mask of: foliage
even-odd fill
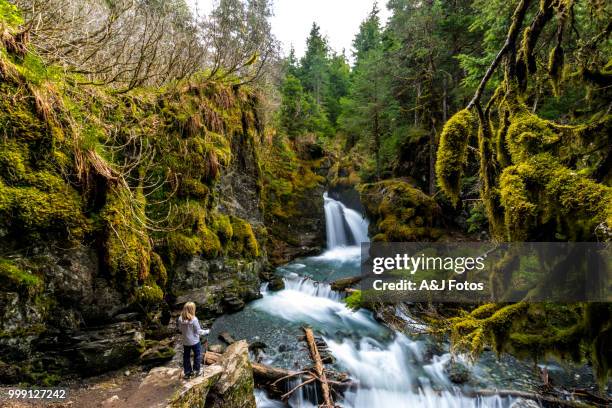
[[[609,150],[605,146],[610,140],[609,89],[599,87],[593,88],[580,72],[605,70],[610,42],[600,41],[609,35],[609,22],[605,22],[606,10],[593,10],[594,19],[588,22],[582,14],[585,6],[582,2],[557,2],[544,0],[530,8],[530,2],[520,2],[513,13],[501,51],[486,50],[492,62],[468,107],[454,115],[445,126],[438,151],[437,176],[444,193],[456,204],[461,198],[461,175],[469,165],[466,150],[472,146],[480,163],[476,173],[488,223],[494,239],[512,241],[590,241],[596,239],[595,230],[612,222],[612,188],[605,184],[609,170]],[[602,380],[610,373],[609,356],[600,348],[609,341],[609,324],[593,318],[593,310],[609,315],[609,305],[567,304],[487,304],[449,320],[454,347],[477,354],[489,343],[498,351],[541,358],[550,355],[591,360],[598,376]],[[582,101],[583,108],[570,114],[559,112],[553,122],[537,112],[537,108],[544,98],[546,116],[551,116],[551,99],[563,97],[567,100]],[[493,15],[498,16],[498,2],[487,3],[476,22],[484,28],[483,21],[490,21]],[[519,256],[512,253],[498,264],[491,277],[492,281],[510,278],[497,276]],[[487,29],[485,47],[502,40],[492,41],[501,26],[494,24]],[[556,34],[553,45],[544,42],[541,34],[547,30]],[[569,27],[582,26],[581,34],[568,35]],[[589,95],[569,89],[570,81],[573,87],[587,87]],[[486,88],[489,78],[495,86],[491,95]],[[488,100],[483,108],[480,103],[486,96]],[[573,52],[561,54],[561,49]]]
[[[344,301],[348,307],[354,310],[356,310],[362,307],[363,307],[362,297],[362,293],[361,290],[355,290],[355,291],[345,298]]]
[[[23,262],[2,259],[2,278],[17,288],[32,291],[41,287],[42,278],[28,272],[28,251],[33,242],[62,242],[62,246],[93,245],[101,256],[101,272],[128,300],[147,308],[154,308],[164,301],[169,271],[180,257],[197,256],[212,258],[224,256],[255,259],[264,255],[248,220],[218,212],[218,184],[223,170],[233,163],[235,143],[247,143],[255,149],[263,132],[256,92],[246,86],[238,87],[209,81],[205,76],[197,76],[188,81],[177,81],[164,88],[137,88],[123,95],[111,89],[78,84],[79,76],[62,72],[28,49],[27,37],[12,25],[1,38],[0,66],[4,81],[0,86],[0,125],[3,135],[0,144],[0,225],[13,251],[23,257]],[[4,24],[13,20],[2,3]],[[252,151],[255,166],[259,166],[257,153]]]
[[[244,83],[262,80],[271,70],[278,51],[278,45],[270,30],[271,5],[266,1],[220,0],[207,16],[195,16],[185,0],[153,1],[107,0],[95,0],[76,2],[69,0],[17,0],[16,4],[23,12],[23,20],[32,33],[33,46],[46,60],[76,74],[75,79],[85,84],[109,85],[123,92],[144,85],[165,85],[181,79],[188,79],[198,72],[207,71],[207,79]]]

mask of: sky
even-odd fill
[[[295,49],[297,57],[301,57],[305,50],[306,39],[314,21],[321,27],[321,31],[327,38],[332,49],[340,53],[345,48],[347,57],[351,56],[352,41],[358,30],[360,24],[367,16],[376,0],[273,0],[274,15],[271,20],[273,34],[281,42],[283,51],[287,53],[292,45]],[[201,14],[210,12],[214,0],[187,0],[191,7],[195,9],[196,5]],[[380,11],[379,15],[383,24],[390,14],[385,6],[386,0],[378,1]]]

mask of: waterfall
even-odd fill
[[[360,214],[356,211],[348,208],[342,203],[329,197],[326,191],[323,196],[326,225],[326,229],[327,245],[328,249],[358,245],[363,242],[369,242],[367,233],[368,229],[368,221]]]

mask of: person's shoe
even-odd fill
[[[202,371],[200,368],[198,371],[194,372],[193,376],[196,377],[200,377],[198,376],[202,375]]]
[[[185,379],[189,379],[192,378],[193,374],[192,372],[188,372],[190,373],[186,373],[184,376]]]

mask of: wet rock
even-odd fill
[[[122,313],[115,316],[114,316],[113,320],[116,322],[120,322],[133,321],[137,320],[141,316],[140,313],[132,312],[130,313]]]
[[[284,289],[285,285],[283,279],[279,276],[275,275],[269,280],[269,284],[268,289],[272,291],[278,291]]]
[[[364,209],[360,197],[359,193],[354,186],[350,185],[335,184],[329,188],[328,193],[330,198],[340,201],[349,208],[350,208],[360,213],[364,213]],[[348,174],[344,176],[345,178]]]
[[[235,296],[227,296],[223,298],[223,305],[225,306],[225,310],[229,311],[230,312],[235,312],[241,310],[245,307],[245,302],[237,297]]]
[[[101,407],[104,408],[112,408],[120,406],[121,401],[119,397],[120,396],[114,395],[101,402]]]
[[[167,408],[178,408],[207,407],[207,398],[212,388],[218,381],[222,374],[223,368],[217,365],[212,365],[204,368],[202,375],[185,383],[178,391],[167,406]]]
[[[266,349],[267,347],[268,346],[264,343],[260,341],[256,341],[251,343],[250,343],[248,347],[249,351],[254,352],[260,350]]]
[[[17,383],[23,380],[23,376],[21,368],[17,365],[5,363],[0,360],[0,384],[10,384]]]
[[[448,376],[451,381],[456,384],[462,384],[468,382],[470,378],[470,372],[467,366],[460,362],[456,361],[448,361],[444,368],[444,369]]]
[[[540,406],[538,403],[532,400],[525,399],[523,398],[519,398],[511,404],[510,408],[539,408]]]

